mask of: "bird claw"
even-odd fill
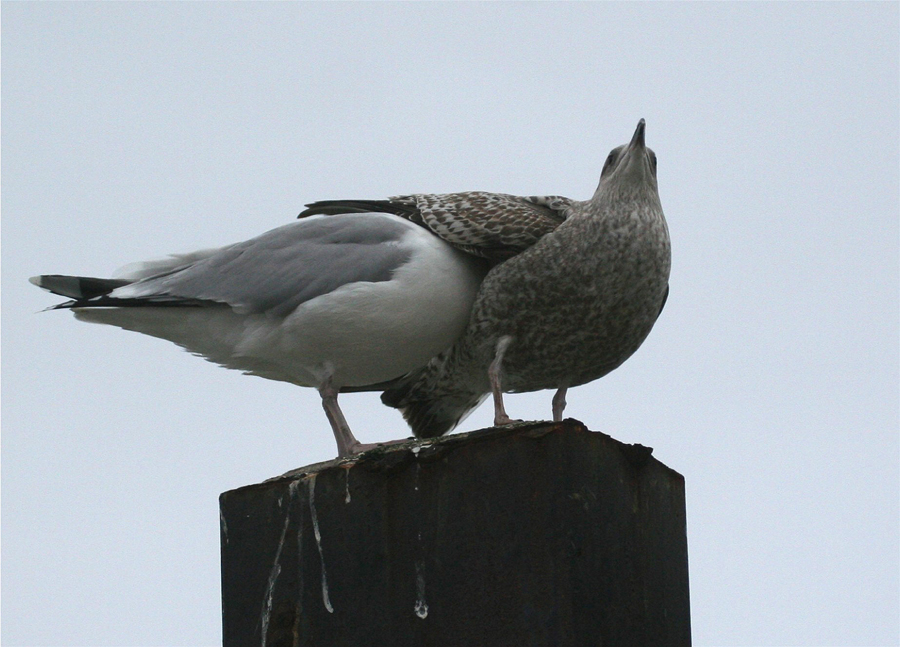
[[[399,439],[395,440],[385,441],[373,443],[360,443],[359,441],[355,441],[347,447],[346,452],[342,452],[340,456],[341,458],[345,458],[359,454],[373,449],[382,448],[387,446],[409,442],[409,439]]]

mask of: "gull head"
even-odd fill
[[[611,151],[602,169],[600,181],[594,197],[598,198],[607,191],[613,190],[617,193],[651,190],[654,194],[657,190],[656,172],[657,168],[657,162],[655,153],[645,145],[645,120],[641,118],[631,140],[628,144],[617,147]]]

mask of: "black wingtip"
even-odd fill
[[[314,215],[333,215],[355,213],[389,213],[405,217],[415,212],[416,208],[412,205],[390,200],[325,200],[307,204],[305,209],[297,217],[302,218]]]
[[[346,200],[327,200],[309,203],[304,206],[308,207],[298,215],[297,219],[315,215],[335,215],[347,213],[356,213],[368,211],[372,211],[372,208],[363,208],[360,206],[362,201]]]
[[[42,275],[29,278],[29,282],[54,294],[78,300],[85,300],[107,295],[117,288],[128,284],[132,281],[116,279],[105,279],[90,277],[83,277],[63,275]]]

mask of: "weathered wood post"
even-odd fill
[[[304,468],[265,482],[221,494],[223,627],[224,646],[434,646],[438,647],[638,645],[671,647],[690,644],[689,602],[684,479],[651,456],[649,448],[622,444],[571,419],[560,423],[538,423],[481,431],[389,447],[348,462],[334,461]]]

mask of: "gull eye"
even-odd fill
[[[609,155],[606,160],[602,170],[602,174],[608,171],[613,164],[616,158],[616,154],[614,150]]]
[[[651,167],[655,176],[656,173],[657,167],[657,158],[655,154],[651,150],[650,152],[650,157]]]

